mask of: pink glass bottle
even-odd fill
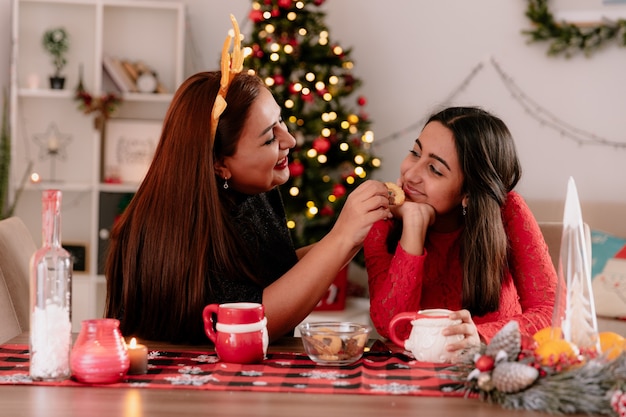
[[[30,375],[33,380],[56,381],[65,379],[70,376],[69,358],[72,340],[71,331],[71,275],[72,269],[71,256],[61,245],[61,190],[44,190],[42,197],[42,247],[32,255],[30,265],[30,277],[31,283],[30,294]]]
[[[126,345],[119,329],[119,321],[115,319],[93,319],[82,321],[80,331],[71,353],[70,359],[72,374],[77,381],[84,383],[103,384],[114,383],[123,379],[129,368],[130,361]]]

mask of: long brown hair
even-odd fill
[[[217,271],[226,276],[235,276],[255,280],[248,262],[238,251],[238,238],[228,213],[229,203],[226,193],[220,192],[221,180],[216,177],[215,161],[234,153],[250,108],[263,86],[262,81],[254,75],[240,74],[233,79],[226,98],[228,106],[220,118],[214,144],[210,137],[211,123],[210,112],[219,87],[220,71],[198,73],[188,78],[177,90],[165,117],[161,136],[151,165],[138,191],[112,230],[105,271],[107,279],[107,296],[105,316],[120,319],[122,333],[126,335],[135,334],[141,338],[192,342],[205,339],[202,324],[202,309],[211,298],[210,273]]]

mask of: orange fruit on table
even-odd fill
[[[601,352],[606,355],[608,359],[612,360],[619,356],[624,349],[626,340],[623,336],[614,332],[605,331],[598,334],[600,344]]]
[[[533,339],[540,345],[549,340],[562,339],[563,337],[562,331],[560,327],[546,327],[536,332],[533,336]]]
[[[538,346],[535,351],[535,355],[539,358],[541,365],[554,365],[563,361],[564,360],[574,360],[578,354],[578,350],[575,345],[563,339],[551,339],[545,341]]]

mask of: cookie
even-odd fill
[[[313,337],[315,346],[320,353],[330,355],[337,355],[341,351],[342,347],[342,341],[339,336],[331,335],[314,335]]]
[[[405,194],[403,190],[399,186],[394,183],[390,182],[384,182],[389,191],[389,201],[390,205],[396,205],[398,206],[403,204],[405,200]]]

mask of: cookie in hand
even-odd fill
[[[398,206],[403,204],[405,200],[405,194],[403,190],[399,186],[394,183],[390,182],[385,182],[386,187],[388,188],[389,198],[389,204]]]

